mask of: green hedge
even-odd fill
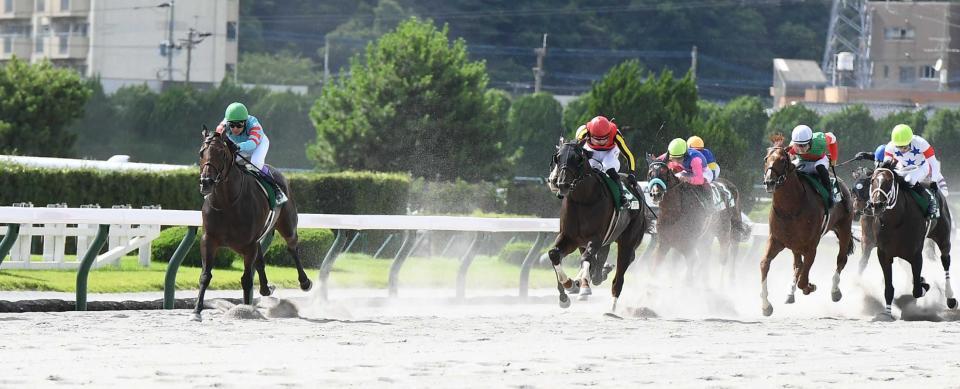
[[[515,241],[503,247],[503,248],[497,256],[499,261],[519,266],[521,265],[526,255],[533,245],[533,242],[527,241]],[[540,263],[538,254],[538,258],[534,259],[533,268],[552,268],[552,264],[548,261],[544,263]],[[544,247],[541,251],[540,255],[547,252],[551,247]]]
[[[505,213],[516,214],[533,215],[539,217],[547,217],[554,218],[559,217],[561,202],[549,189],[546,184],[518,183],[514,183],[507,189]]]
[[[497,193],[497,186],[489,182],[468,182],[461,180],[451,181],[426,181],[421,178],[413,181],[410,186],[409,193],[410,210],[422,214],[471,214],[476,211],[497,213],[503,210],[503,200]]]
[[[160,205],[165,209],[199,210],[203,200],[199,192],[199,174],[197,169],[187,169],[164,172],[114,171],[104,171],[89,169],[51,169],[26,167],[19,165],[6,165],[0,168],[0,204],[5,205],[21,202],[30,202],[38,206],[56,203],[66,203],[73,208],[85,204],[99,204],[105,207],[117,204],[129,204],[136,208],[147,205]],[[398,174],[362,172],[327,173],[297,173],[288,175],[294,198],[301,213],[359,214],[405,214],[410,182],[409,176]]]
[[[318,268],[323,256],[332,244],[334,236],[330,230],[324,229],[298,229],[301,258],[305,267]],[[152,242],[151,251],[152,260],[159,262],[168,262],[185,235],[188,227],[174,227],[163,230],[159,237]],[[286,241],[276,232],[274,238],[267,250],[264,257],[267,264],[273,266],[294,267],[296,262],[286,249]],[[238,266],[242,266],[242,257],[228,248],[220,248],[215,258],[215,268],[229,268],[236,262]],[[201,267],[199,243],[203,230],[199,229],[196,239],[182,262],[183,266]]]

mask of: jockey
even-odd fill
[[[873,160],[875,167],[879,167],[879,165],[883,162],[884,158],[885,148],[886,150],[886,144],[880,144],[875,150],[872,154],[868,152],[860,152],[856,154],[855,160]]]
[[[620,162],[619,157],[622,151],[628,162],[627,178],[630,184],[638,189],[638,184],[634,172],[636,168],[634,156],[627,146],[616,125],[603,116],[597,116],[584,125],[579,127],[576,134],[576,140],[583,142],[583,148],[592,152],[592,157],[589,162],[592,167],[607,174],[619,187],[620,183]]]
[[[704,174],[708,171],[707,164],[707,158],[699,151],[693,148],[688,148],[687,142],[680,138],[676,138],[671,141],[668,146],[668,153],[661,155],[658,159],[662,160],[669,155],[669,161],[668,165],[670,169],[677,173],[676,176],[685,182],[699,186],[708,185],[713,179],[712,174]]]
[[[948,196],[947,184],[941,172],[940,164],[935,155],[934,150],[926,140],[919,136],[915,135],[910,127],[904,124],[899,124],[893,128],[891,135],[891,141],[885,146],[883,163],[897,161],[897,171],[909,185],[916,187],[918,183],[930,181],[935,182],[939,190],[944,197]],[[933,216],[938,210],[934,207],[936,199],[928,189],[927,194],[931,201],[927,216]]]
[[[801,172],[818,176],[820,182],[828,192],[832,194],[832,187],[830,183],[830,175],[828,171],[828,166],[835,165],[838,154],[838,149],[836,138],[833,133],[813,132],[809,126],[803,125],[797,125],[792,132],[791,143],[788,151],[791,156],[795,156],[794,163]],[[831,194],[828,198],[828,209],[831,208],[835,199]]]
[[[247,166],[248,170],[264,178],[273,185],[276,191],[278,206],[288,201],[279,184],[265,166],[265,158],[270,146],[269,140],[257,118],[248,114],[248,111],[244,104],[235,101],[226,108],[223,121],[218,125],[216,132],[223,134],[228,127],[230,131],[225,133],[228,137],[239,148],[237,162],[241,162],[240,156],[247,158],[254,166]]]
[[[704,141],[698,136],[692,136],[687,139],[687,146],[700,152],[706,159],[708,169],[704,173],[705,177],[709,176],[708,179],[711,182],[719,178],[720,168],[711,150],[704,147]]]

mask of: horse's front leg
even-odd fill
[[[265,263],[263,250],[258,243],[255,258],[255,268],[259,278],[259,291],[262,296],[271,296],[275,288],[274,286],[269,284],[265,271]]]
[[[770,316],[773,312],[773,308],[768,299],[768,295],[767,280],[768,274],[772,260],[784,249],[785,246],[771,236],[768,240],[767,247],[763,258],[760,263],[761,277],[761,288],[762,312],[764,316]]]
[[[809,274],[816,257],[816,245],[815,247],[806,251],[803,255],[803,262],[797,284],[797,286],[806,296],[817,290],[817,286],[809,281]]]
[[[214,256],[218,247],[216,243],[205,234],[201,236],[200,247],[201,261],[202,267],[199,279],[199,292],[194,311],[193,318],[194,321],[202,321],[201,315],[204,305],[204,296],[207,289],[212,278],[212,270],[215,259]]]
[[[247,305],[251,305],[253,296],[253,275],[259,243],[253,242],[252,244],[239,251],[244,260],[244,269],[240,280],[243,291],[243,303]]]
[[[561,234],[557,238],[553,248],[549,250],[548,255],[554,268],[558,283],[557,286],[559,294],[559,305],[563,308],[568,308],[571,303],[566,293],[565,288],[572,287],[573,283],[564,272],[561,265],[561,261],[563,257],[571,253],[576,248],[576,244],[572,240]]]
[[[599,243],[591,241],[587,245],[584,251],[582,252],[580,260],[581,267],[577,275],[577,279],[580,287],[578,300],[582,301],[587,300],[592,293],[592,291],[589,278],[590,278],[591,264],[592,260],[598,253]]]

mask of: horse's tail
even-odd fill
[[[731,221],[733,230],[735,232],[734,236],[738,242],[744,242],[748,241],[752,234],[752,226],[744,222],[741,217],[739,213],[736,215],[736,219]]]

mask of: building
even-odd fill
[[[954,49],[960,45],[960,10],[960,4],[949,2],[869,2],[869,9],[872,25],[870,37],[871,59],[873,66],[871,89],[915,90],[935,91],[939,90],[960,89],[960,51]]]
[[[2,42],[0,49],[0,63],[15,57],[35,63],[47,59],[56,65],[75,69],[86,77],[99,77],[108,93],[126,85],[145,83],[156,91],[168,82],[186,82],[188,73],[190,83],[216,84],[235,69],[238,58],[238,36],[239,0],[168,1],[158,0],[0,0],[0,35]]]
[[[814,60],[803,60],[775,58],[773,62],[774,66],[773,85],[770,92],[774,99],[774,107],[782,107],[797,101],[806,101],[806,90],[817,90],[826,86],[827,81],[820,67]]]

